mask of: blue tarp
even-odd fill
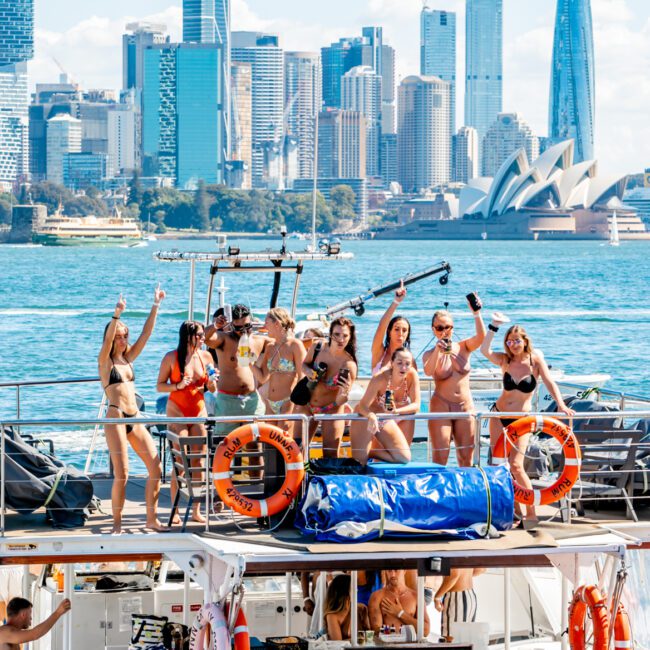
[[[312,476],[296,517],[296,525],[304,534],[314,535],[318,541],[361,542],[383,537],[407,537],[421,535],[461,539],[474,539],[487,536],[488,527],[492,533],[509,529],[513,521],[514,497],[512,480],[508,468],[503,466],[477,468],[448,468],[423,474],[408,474],[390,478],[367,475]]]

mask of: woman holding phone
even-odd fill
[[[423,354],[424,373],[434,379],[435,390],[430,401],[429,410],[433,413],[470,413],[474,408],[470,387],[470,360],[472,352],[479,348],[485,337],[486,330],[481,314],[482,304],[477,294],[473,293],[466,296],[475,322],[475,336],[456,342],[451,341],[455,323],[450,313],[445,310],[435,311],[432,320],[432,330],[437,342],[433,348]],[[450,419],[431,420],[428,422],[433,461],[443,465],[447,464],[452,439],[455,443],[458,466],[472,466],[475,443],[475,424],[473,419]]]

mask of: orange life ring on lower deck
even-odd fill
[[[245,614],[243,609],[240,605],[234,624],[234,628],[232,633],[232,637],[234,641],[234,650],[250,650],[250,637]],[[226,603],[225,610],[226,617],[228,617],[230,608]]]
[[[585,622],[587,610],[589,610],[593,626],[593,650],[608,650],[609,638],[610,613],[605,598],[596,586],[582,586],[576,590],[570,607],[569,618],[569,643],[572,650],[585,650]],[[622,603],[619,603],[617,614],[614,620],[614,649],[619,650],[626,650],[632,648],[632,634],[628,615]]]
[[[517,420],[504,428],[504,432],[497,442],[493,451],[493,461],[496,465],[505,463],[515,443],[523,436],[540,430],[554,438],[561,443],[564,456],[564,465],[561,475],[553,484],[540,490],[526,488],[514,482],[514,500],[525,505],[546,505],[557,501],[568,493],[579,478],[581,461],[580,448],[574,433],[566,424],[554,418],[546,417],[527,416]]]
[[[262,422],[256,422],[239,427],[230,433],[218,446],[214,457],[212,469],[215,488],[224,504],[241,514],[252,517],[262,517],[276,514],[287,508],[295,499],[305,474],[303,456],[299,447],[290,435],[278,427]],[[236,453],[247,444],[253,442],[263,442],[274,446],[281,454],[285,463],[285,479],[278,492],[264,500],[255,500],[243,495],[235,488],[231,476],[230,467]]]

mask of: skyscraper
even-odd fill
[[[359,112],[363,114],[366,119],[366,175],[376,177],[380,175],[380,153],[379,148],[381,136],[382,82],[381,76],[370,66],[356,66],[348,71],[342,78],[342,109]]]
[[[19,178],[28,174],[29,170],[28,145],[28,113],[29,99],[26,62],[33,57],[34,4],[32,0],[0,0],[0,186],[7,190]]]
[[[238,189],[251,189],[252,145],[252,69],[251,64],[242,62],[232,62],[231,67],[231,157],[227,165],[227,182],[229,186]]]
[[[479,176],[479,150],[478,135],[475,128],[463,126],[453,138],[452,149],[453,162],[452,167],[453,174],[452,175],[454,181],[459,182],[466,183],[470,180]]]
[[[539,140],[530,127],[519,113],[500,113],[495,121],[490,127],[484,138],[482,162],[482,175],[493,177],[508,157],[518,149],[523,148],[526,152],[528,161],[535,161],[539,155]]]
[[[466,70],[465,93],[465,125],[475,127],[478,133],[480,146],[482,147],[482,140],[491,124],[495,121],[502,108],[502,0],[466,0]]]
[[[213,43],[217,42],[216,31],[216,5],[219,0],[183,0],[183,42],[206,43]]]
[[[47,180],[55,183],[62,184],[64,180],[64,163],[66,154],[82,152],[82,121],[66,113],[62,113],[50,118],[47,123],[46,133],[47,141]]]
[[[439,78],[413,75],[405,78],[401,83],[398,90],[398,159],[399,181],[404,192],[413,193],[450,181],[450,153],[451,139],[449,114],[450,108],[450,83]]]
[[[396,134],[396,83],[395,50],[387,44],[382,44],[382,99],[381,124],[382,134]]]
[[[147,47],[145,54],[145,83],[143,93],[143,166],[145,175],[161,176],[173,179],[177,187],[192,189],[200,179],[208,183],[222,183],[224,178],[222,95],[222,50],[219,44],[170,44]]]
[[[366,119],[361,113],[354,111],[349,111],[338,109],[327,109],[319,114],[318,159],[318,176],[325,178],[366,178]]]
[[[277,35],[248,32],[232,32],[231,37],[232,42],[231,51],[232,61],[250,63],[252,71],[252,188],[264,188],[270,183],[275,186],[281,182],[265,163],[265,159],[272,162],[271,152],[282,156],[284,99],[284,52],[279,46],[279,40]],[[278,169],[274,163],[273,169]]]
[[[452,12],[434,10],[424,7],[421,12],[420,21],[420,74],[427,76],[435,76],[449,82],[451,93],[451,123],[450,127],[451,133],[455,133],[456,93],[456,14]]]
[[[558,0],[557,5],[552,64],[549,115],[549,133],[551,138],[558,141],[573,138],[575,142],[575,162],[594,159],[595,83],[594,48],[590,0]]]
[[[321,75],[320,54],[312,52],[285,52],[285,97],[287,134],[297,137],[298,153],[298,163],[297,178],[311,178],[313,174],[314,142],[315,121],[317,113],[321,110]]]
[[[165,43],[169,41],[169,37],[165,35],[166,25],[146,22],[135,22],[126,25],[126,30],[131,33],[124,34],[122,38],[123,50],[123,81],[122,86],[123,90],[134,90],[138,102],[143,87],[144,67],[144,51],[147,46]]]

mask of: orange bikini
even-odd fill
[[[204,410],[205,404],[203,387],[208,383],[208,376],[203,361],[199,354],[199,359],[204,370],[202,379],[187,386],[181,390],[176,390],[171,393],[169,397],[170,401],[177,405],[183,414],[188,417],[197,417]],[[170,376],[170,380],[173,385],[179,384],[183,377],[181,373],[178,358],[177,352],[176,357]]]

